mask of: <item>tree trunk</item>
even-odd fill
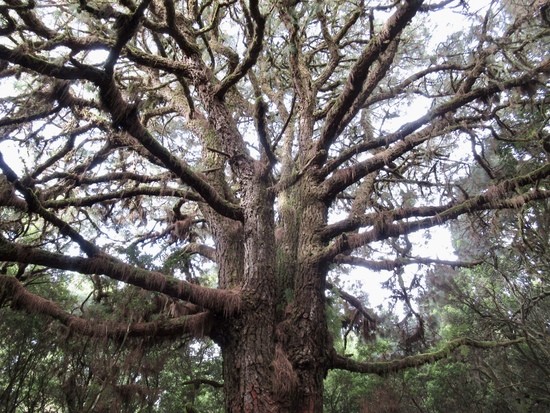
[[[274,328],[266,323],[264,318],[259,311],[244,315],[234,324],[239,324],[239,328],[232,328],[232,334],[225,337],[226,341],[222,342],[224,369],[224,381],[226,400],[226,412],[244,412],[311,413],[322,412],[323,402],[323,381],[326,371],[323,359],[314,357],[324,350],[322,344],[316,342],[314,337],[308,336],[306,332],[314,329],[302,327],[311,324],[311,320],[300,316],[295,312],[293,317]],[[287,338],[284,334],[293,334]]]
[[[222,349],[226,400],[226,411],[231,412],[289,412],[310,413],[322,411],[323,397],[323,380],[327,369],[328,351],[331,347],[326,325],[324,292],[327,267],[314,259],[322,245],[316,234],[315,228],[325,219],[326,209],[322,203],[316,202],[312,194],[297,190],[287,196],[292,207],[281,206],[281,233],[275,241],[274,214],[265,183],[257,181],[255,200],[246,207],[244,229],[244,250],[243,307],[238,317],[226,320],[224,332],[217,339]],[[232,264],[225,262],[225,267],[229,268]]]

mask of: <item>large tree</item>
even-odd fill
[[[324,377],[330,369],[382,374],[436,360],[462,344],[486,347],[502,344],[459,338],[440,351],[384,362],[357,362],[335,351],[329,318],[328,290],[344,299],[367,335],[376,317],[329,277],[343,267],[396,270],[396,289],[412,316],[414,331],[404,339],[406,353],[423,335],[426,323],[414,308],[401,268],[410,263],[444,263],[420,254],[408,236],[468,215],[482,216],[548,199],[548,100],[548,6],[546,1],[494,1],[484,8],[476,1],[250,1],[96,0],[38,1],[6,0],[0,7],[0,46],[2,97],[1,180],[0,297],[14,308],[53,317],[75,334],[116,339],[138,337],[166,340],[188,334],[212,339],[221,347],[226,410],[233,412],[321,412]],[[91,314],[83,304],[74,312],[29,287],[38,280],[54,283],[77,278],[79,274],[89,277],[95,300],[101,303],[127,284],[143,289],[143,306],[158,311],[162,316]],[[537,150],[507,152],[515,161],[502,166],[498,142],[517,142]],[[462,31],[430,33],[436,22],[454,17],[466,22]],[[216,286],[205,285],[204,276],[215,271]]]

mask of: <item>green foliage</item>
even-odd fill
[[[144,340],[124,338],[120,341],[75,336],[66,328],[55,321],[38,315],[31,316],[14,310],[5,305],[0,310],[0,410],[7,413],[48,412],[75,412],[90,411],[168,413],[185,410],[186,406],[195,408],[199,412],[220,412],[223,405],[220,389],[206,385],[194,385],[193,380],[204,379],[221,382],[221,371],[218,350],[210,341],[200,343],[185,337],[173,343],[148,339]],[[103,289],[105,296],[98,301],[93,300],[80,307],[85,317],[117,320],[124,311],[126,319],[137,321],[159,311],[144,304],[145,293],[134,287],[119,289],[112,285]],[[74,309],[77,302],[70,289],[75,285],[61,280],[55,283],[43,282],[30,285],[29,290]]]
[[[325,380],[324,403],[324,408],[327,413],[341,413],[339,412],[359,413],[366,400],[371,396],[374,390],[382,379],[338,370],[334,370],[329,372]]]
[[[15,313],[8,308],[4,307],[0,309],[0,329],[2,333],[0,337],[0,409],[5,413],[34,412],[53,412],[56,406],[61,406],[62,398],[59,379],[56,374],[61,356],[58,346],[51,340],[54,323],[42,317],[29,317],[25,314]]]

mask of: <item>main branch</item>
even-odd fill
[[[57,320],[72,331],[85,336],[117,338],[130,337],[172,337],[186,333],[199,337],[208,335],[213,323],[212,315],[208,312],[203,312],[196,314],[191,314],[169,319],[161,319],[149,322],[98,322],[85,319],[69,313],[60,308],[55,302],[46,299],[30,292],[15,278],[10,276],[0,275],[0,296],[9,297],[11,307],[20,310],[24,310],[32,314],[38,314],[45,315]]]
[[[227,316],[237,313],[241,306],[241,296],[237,291],[208,288],[170,277],[161,273],[131,266],[103,253],[95,256],[86,258],[80,257],[68,256],[12,242],[0,236],[0,261],[14,262],[37,265],[69,271],[73,271],[83,274],[99,274],[151,291],[156,291],[172,297],[193,303],[218,314]]]

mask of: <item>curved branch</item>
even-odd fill
[[[385,141],[387,145],[394,143],[390,148],[362,162],[336,172],[323,184],[323,190],[327,199],[334,197],[338,193],[359,180],[369,173],[380,168],[434,136],[434,134],[441,134],[451,122],[444,116],[475,100],[490,96],[500,92],[531,83],[534,76],[540,73],[550,73],[550,58],[532,71],[514,79],[501,83],[495,83],[483,88],[479,88],[470,92],[458,95],[453,99],[438,106],[419,118],[402,126],[399,130],[389,135],[379,142]],[[339,164],[333,162],[330,166],[326,166],[320,171],[325,176],[332,172]],[[417,130],[425,125],[429,125],[412,135]],[[460,125],[450,125],[456,129]]]
[[[54,214],[44,208],[36,193],[30,188],[21,183],[15,173],[5,162],[2,154],[0,151],[0,168],[4,173],[8,181],[18,190],[23,194],[29,211],[35,212],[47,221],[57,227],[61,234],[67,236],[73,241],[78,244],[81,249],[89,256],[95,256],[100,254],[100,249],[93,243],[87,240],[67,223]]]
[[[4,2],[9,4],[9,8],[16,11],[26,25],[26,29],[37,34],[39,36],[47,38],[52,38],[56,36],[57,32],[49,28],[43,23],[42,19],[38,18],[32,10],[36,6],[35,1],[30,0],[24,4],[20,1],[11,0]]]
[[[375,221],[371,230],[358,234],[344,234],[327,247],[320,255],[321,259],[331,261],[339,254],[349,250],[353,250],[369,243],[378,241],[411,233],[419,230],[438,226],[461,215],[477,211],[493,209],[517,209],[529,202],[550,198],[550,191],[535,189],[520,195],[512,196],[502,199],[505,194],[527,185],[532,184],[550,176],[550,163],[526,175],[504,181],[491,187],[484,193],[461,202],[457,202],[447,206],[444,210],[428,218],[411,221],[394,223],[391,214],[379,213],[379,220]]]
[[[67,141],[61,149],[50,157],[44,162],[36,167],[32,174],[32,177],[35,178],[43,172],[65,156],[74,148],[74,144],[77,137],[85,133],[94,128],[94,124],[88,124],[81,127],[76,128],[66,135],[68,135]]]
[[[387,361],[373,362],[361,362],[333,353],[331,368],[345,370],[352,372],[364,373],[369,374],[386,375],[404,370],[409,368],[413,368],[438,361],[449,357],[452,352],[463,346],[467,346],[482,349],[489,349],[514,345],[525,342],[525,337],[503,341],[480,341],[469,338],[460,338],[451,341],[438,350],[432,352],[410,356],[399,359]]]
[[[241,297],[238,291],[213,289],[204,287],[167,276],[161,273],[131,266],[103,253],[89,258],[69,256],[45,251],[40,249],[11,242],[0,236],[0,260],[5,261],[39,265],[64,270],[78,272],[82,274],[99,274],[151,291],[161,292],[171,297],[187,301],[210,310],[215,313],[225,315],[232,315],[239,311],[241,304]]]
[[[484,262],[479,260],[475,261],[461,261],[445,260],[422,257],[398,258],[394,260],[368,260],[361,257],[340,254],[334,257],[333,262],[339,264],[345,264],[367,268],[376,271],[386,270],[391,271],[397,268],[415,264],[432,265],[432,264],[449,266],[453,268],[457,267],[466,268],[474,267]]]
[[[327,288],[336,290],[336,291],[341,298],[347,302],[352,306],[358,310],[363,316],[371,322],[376,324],[376,320],[375,316],[371,315],[369,309],[365,308],[364,306],[358,298],[348,293],[342,289],[336,286],[331,283],[327,282],[326,284]]]
[[[111,114],[113,118],[114,125],[120,127],[126,131],[144,146],[147,150],[161,161],[169,170],[173,172],[185,183],[197,191],[210,206],[217,212],[229,218],[242,221],[243,215],[241,208],[225,200],[209,183],[196,173],[182,161],[176,157],[153,137],[140,121],[136,108],[125,101],[117,87],[113,78],[104,78],[98,85],[100,89],[100,95],[104,104]]]
[[[110,75],[112,75],[114,70],[114,66],[120,55],[122,49],[130,40],[136,32],[146,9],[151,1],[152,0],[143,0],[137,8],[131,17],[130,16],[126,22],[125,20],[117,30],[117,39],[115,44],[109,54],[104,66],[105,72]]]
[[[197,254],[214,262],[216,262],[216,250],[213,248],[203,244],[194,243],[190,243],[183,248],[182,253],[187,254]]]
[[[250,69],[256,62],[262,49],[264,36],[265,24],[265,18],[261,13],[259,9],[257,0],[250,0],[250,14],[254,22],[254,30],[252,40],[247,50],[245,58],[239,63],[232,73],[228,74],[216,88],[215,91],[215,96],[220,99],[222,99],[229,89],[245,76]]]
[[[367,99],[364,103],[363,107],[369,107],[379,102],[393,98],[405,92],[406,88],[413,83],[425,77],[430,74],[437,72],[450,71],[458,71],[471,69],[473,66],[463,66],[452,63],[443,63],[445,64],[434,65],[420,71],[410,76],[398,84],[392,87],[387,90],[383,90]]]
[[[329,111],[319,140],[317,146],[318,150],[323,150],[328,151],[331,144],[337,135],[337,131],[341,129],[341,123],[349,108],[354,105],[363,88],[364,83],[373,65],[378,59],[388,48],[392,42],[412,19],[421,6],[423,2],[422,0],[411,0],[403,4],[389,19],[385,26],[369,43],[360,56],[350,72],[344,89],[333,106]]]
[[[173,0],[164,0],[164,4],[166,12],[166,18],[169,29],[169,33],[176,41],[181,50],[188,56],[194,56],[199,54],[199,50],[197,46],[187,39],[183,33],[179,28],[184,28],[176,12],[175,6]]]
[[[363,227],[372,226],[382,220],[390,222],[410,218],[431,217],[443,212],[456,204],[446,204],[448,205],[426,206],[418,207],[402,208],[390,211],[378,212],[354,216],[342,220],[326,226],[320,233],[321,238],[327,241],[346,232],[355,231]]]
[[[111,322],[99,322],[88,320],[71,314],[65,311],[54,302],[28,291],[16,278],[0,274],[0,292],[3,297],[8,297],[11,302],[11,307],[18,310],[24,310],[30,313],[45,315],[55,319],[68,327],[70,331],[86,336],[115,338],[132,337],[164,337],[181,335],[187,333],[197,337],[201,337],[209,334],[213,325],[213,319],[210,313],[206,312],[150,322],[133,322],[129,323]]]
[[[23,52],[22,50],[12,49],[0,44],[0,59],[16,64],[41,74],[61,79],[69,80],[86,79],[92,81],[98,81],[101,76],[101,71],[95,68],[89,67],[83,67],[61,66]]]
[[[243,215],[241,208],[227,201],[205,180],[159,143],[143,125],[139,118],[136,107],[125,100],[117,87],[114,79],[103,72],[92,67],[80,65],[78,67],[59,66],[31,55],[26,54],[18,50],[11,50],[0,44],[0,58],[22,66],[41,74],[62,79],[87,79],[99,87],[100,95],[102,102],[113,118],[113,126],[125,130],[145,147],[149,152],[160,160],[169,170],[173,172],[184,182],[197,191],[210,206],[219,213],[229,218],[242,221]]]
[[[196,387],[198,387],[203,384],[205,384],[215,388],[221,388],[224,386],[223,383],[218,382],[214,380],[208,379],[193,379],[195,380],[190,380],[182,382],[181,385],[192,385]]]
[[[43,207],[56,209],[71,206],[75,207],[84,206],[90,206],[102,202],[113,200],[117,200],[135,197],[144,195],[151,196],[165,196],[176,197],[180,199],[201,202],[205,201],[194,193],[189,191],[179,189],[155,187],[140,186],[134,188],[88,196],[75,198],[66,198],[47,201],[43,203]]]

